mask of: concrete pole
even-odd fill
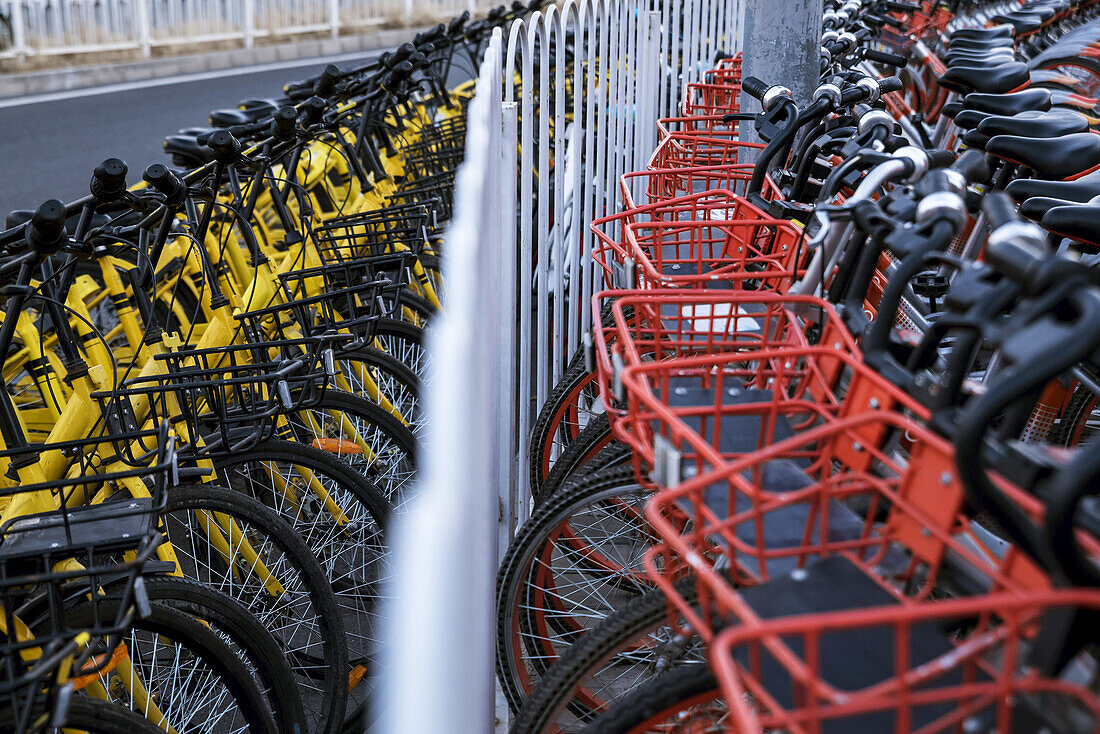
[[[819,80],[819,62],[823,9],[823,0],[746,0],[744,21],[743,76],[755,76],[770,85],[779,84],[791,89],[796,102],[802,106],[809,102]],[[749,121],[740,124],[740,135],[743,140],[759,142],[753,123]],[[742,92],[741,107],[746,112],[760,111],[760,102]]]

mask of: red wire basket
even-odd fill
[[[763,149],[763,144],[738,141],[736,129],[731,129],[726,134],[676,131],[671,131],[659,142],[646,167],[651,170],[706,166],[723,166],[751,162],[752,158],[746,159],[745,150],[750,149],[758,151]]]
[[[856,360],[838,355],[851,368],[843,404],[833,418],[736,460],[717,471],[694,476],[681,485],[658,492],[646,507],[646,516],[662,543],[646,555],[646,570],[695,629],[710,641],[719,628],[732,624],[757,624],[761,616],[814,613],[796,604],[837,604],[835,609],[892,604],[911,607],[942,597],[1000,592],[1029,593],[1049,587],[1049,580],[1029,558],[978,527],[964,512],[964,490],[957,477],[952,446],[928,430],[902,394]],[[702,605],[690,605],[677,595],[672,583],[686,567],[696,571]],[[791,590],[790,584],[812,578],[832,588],[827,594],[809,585]],[[783,606],[789,595],[796,605]]]
[[[1035,660],[1044,645],[1036,639],[1044,621],[1075,613],[1096,615],[1100,610],[1100,591],[1075,589],[1027,595],[996,594],[907,606],[887,603],[868,607],[755,620],[726,628],[710,649],[710,660],[729,710],[725,731],[749,734],[768,732],[875,732],[879,733],[988,732],[1015,734],[1042,732],[1096,732],[1100,727],[1100,699],[1081,677],[1055,673],[1056,668]],[[824,572],[791,584],[824,584],[832,580]],[[834,589],[820,589],[828,606],[840,606]]]
[[[692,83],[685,86],[681,109],[684,116],[725,114],[732,114],[740,112],[740,98],[741,90],[739,70],[737,74],[738,79],[736,83]]]
[[[718,61],[716,68],[718,70],[727,70],[740,72],[742,68],[742,60],[743,56],[742,52],[738,52],[731,57],[725,58]]]
[[[688,116],[667,117],[659,119],[657,123],[659,141],[673,134],[700,134],[708,136],[737,136],[737,123],[724,123],[725,115],[718,115]]]
[[[660,447],[675,450],[681,463],[697,473],[710,470],[729,459],[760,448],[779,436],[770,429],[782,421],[784,429],[800,430],[835,412],[841,404],[838,381],[843,367],[832,355],[857,353],[857,346],[829,304],[813,297],[724,291],[690,292],[622,291],[597,295],[597,299],[610,299],[610,314],[595,330],[597,382],[616,437],[632,448],[637,479],[648,486]],[[824,356],[803,357],[806,349],[818,344],[827,345]],[[801,355],[788,360],[786,354]]]
[[[655,168],[644,171],[627,173],[619,179],[624,209],[632,209],[641,205],[663,201],[686,195],[722,188],[742,196],[746,193],[753,174],[753,166],[749,164]],[[782,194],[769,176],[765,178],[761,193],[765,200],[782,200]]]
[[[723,190],[723,196],[671,200],[678,202],[690,201],[691,208],[680,212],[678,218],[638,218],[636,212],[660,210],[659,205],[629,209],[623,213],[594,221],[592,228],[597,238],[591,254],[603,271],[609,287],[670,288],[721,288],[737,290],[782,290],[802,273],[807,256],[803,241],[803,230],[789,221],[770,217],[747,200]],[[617,242],[609,230],[625,238]]]
[[[704,75],[705,82],[709,84],[722,85],[735,85],[740,86],[742,78],[742,68],[740,56],[735,59],[725,60],[714,69],[707,71]]]

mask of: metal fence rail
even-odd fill
[[[257,38],[321,32],[337,35],[395,21],[421,21],[449,16],[466,9],[473,11],[493,3],[475,0],[0,0],[0,59],[124,50],[137,50],[149,57],[153,48],[230,41],[250,48]]]
[[[432,437],[424,452],[423,496],[396,539],[390,639],[385,730],[413,734],[446,731],[481,734],[492,729],[493,576],[496,560],[529,510],[526,440],[534,417],[591,327],[590,299],[600,282],[593,272],[591,221],[616,209],[618,180],[623,173],[643,168],[656,140],[656,120],[678,108],[682,86],[698,79],[718,51],[739,52],[743,0],[569,0],[495,35],[484,60],[470,117],[466,161],[457,186],[456,216],[446,243],[444,263],[449,300],[445,319],[433,324],[432,360],[439,371],[428,407]]]

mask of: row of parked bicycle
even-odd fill
[[[178,734],[363,731],[378,713],[370,698],[379,675],[379,608],[390,570],[385,531],[413,492],[426,371],[423,333],[446,298],[440,268],[442,230],[451,214],[455,170],[463,158],[466,107],[473,90],[454,69],[476,64],[493,30],[538,8],[518,3],[474,22],[464,15],[369,63],[290,84],[274,99],[249,100],[211,115],[211,128],[184,130],[164,141],[174,165],[150,164],[132,187],[125,162],[108,158],[91,175],[88,196],[67,205],[51,199],[32,211],[13,212],[0,236],[2,390],[0,394],[0,729],[4,731],[171,732]]]
[[[533,513],[507,550],[497,581],[497,675],[512,710],[512,734],[542,732],[1100,732],[1100,665],[1096,622],[1100,606],[1100,440],[1100,351],[1100,147],[1095,46],[1100,37],[1095,3],[1052,0],[945,5],[887,0],[826,1],[819,86],[810,102],[796,103],[788,89],[741,76],[740,57],[723,57],[683,94],[680,115],[659,122],[659,142],[646,168],[622,178],[621,212],[592,222],[605,289],[592,301],[594,333],[549,396],[529,440]],[[738,128],[752,123],[767,145],[741,142]],[[747,96],[760,101],[760,111],[741,109]]]

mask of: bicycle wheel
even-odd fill
[[[201,620],[230,645],[234,653],[240,658],[269,705],[280,732],[313,732],[306,718],[298,684],[284,654],[280,643],[253,614],[229,596],[199,583],[176,577],[145,577],[144,583],[149,599],[172,607]]]
[[[536,506],[551,497],[566,480],[613,442],[609,420],[605,413],[593,418],[588,424],[565,449],[554,463],[534,498]]]
[[[542,494],[542,486],[552,467],[554,458],[560,455],[593,419],[604,412],[594,373],[587,371],[582,353],[578,353],[548,397],[533,426],[529,443],[529,485],[534,496]]]
[[[637,688],[616,702],[603,714],[583,730],[584,734],[639,734],[651,732],[689,732],[703,734],[725,732],[728,712],[717,681],[708,666],[685,666],[667,672],[645,685]]]
[[[396,418],[365,398],[334,390],[327,390],[319,403],[314,408],[286,415],[291,434],[297,442],[313,446],[338,459],[366,478],[380,491],[395,511],[399,511],[411,497],[416,478],[416,441],[409,429]]]
[[[370,346],[385,352],[405,365],[423,380],[426,374],[428,363],[427,354],[424,343],[424,329],[400,320],[384,318],[376,321],[374,336]]]
[[[322,568],[309,547],[279,515],[255,499],[211,484],[176,488],[170,492],[161,525],[185,576],[229,596],[247,609],[275,636],[298,684],[310,731],[329,733],[339,731],[347,705],[347,673],[350,669],[346,649],[346,632],[337,600]],[[213,532],[209,527],[212,512],[214,521],[235,527],[239,534],[236,539],[225,538],[231,556],[216,550],[211,537],[225,537],[225,525]],[[264,569],[279,581],[277,588],[265,583]],[[243,550],[246,545],[252,549],[253,561]]]
[[[566,650],[540,680],[512,722],[509,734],[529,734],[557,732],[563,734],[578,732],[615,701],[666,670],[683,665],[705,665],[705,647],[701,638],[693,635],[679,635],[669,624],[667,599],[662,591],[655,590],[642,595],[609,616]],[[694,576],[677,581],[677,593],[690,604],[697,601],[697,586]]]
[[[1098,418],[1097,411],[1100,406],[1100,400],[1090,389],[1079,385],[1075,389],[1060,420],[1051,431],[1050,442],[1055,445],[1066,447],[1073,447],[1092,441],[1098,429]]]
[[[424,418],[420,404],[420,380],[412,370],[392,356],[380,350],[370,347],[364,347],[338,356],[338,366],[343,377],[347,380],[350,393],[370,398],[374,402],[380,402],[369,394],[374,389],[386,400],[403,420],[415,437],[420,437],[424,427]],[[374,385],[369,388],[366,377]]]
[[[73,734],[163,734],[163,731],[146,718],[137,714],[121,705],[84,696],[73,696],[68,703],[65,719],[64,730]]]
[[[533,513],[510,545],[499,570],[496,596],[498,677],[513,710],[518,710],[537,682],[559,655],[609,614],[652,587],[642,568],[643,553],[656,541],[641,513],[649,494],[635,482],[632,467],[619,465],[593,472],[568,485]]]
[[[90,677],[87,688],[140,714],[165,731],[169,727],[178,734],[275,734],[277,730],[264,698],[254,683],[251,676],[226,642],[196,618],[161,603],[151,602],[146,616],[133,619],[130,630],[121,636],[116,645],[124,645],[121,661]],[[75,606],[70,612],[75,623],[93,626],[97,610],[108,609],[111,615],[117,611],[117,602],[109,599]],[[102,649],[107,658],[111,660],[112,650]]]
[[[337,459],[315,448],[292,442],[274,440],[262,444],[251,451],[217,460],[215,465],[220,482],[271,507],[290,525],[319,561],[335,593],[346,635],[347,652],[355,685],[350,695],[347,717],[368,702],[372,667],[378,644],[378,613],[382,584],[389,574],[389,562],[384,535],[390,508],[381,495],[361,474]]]

